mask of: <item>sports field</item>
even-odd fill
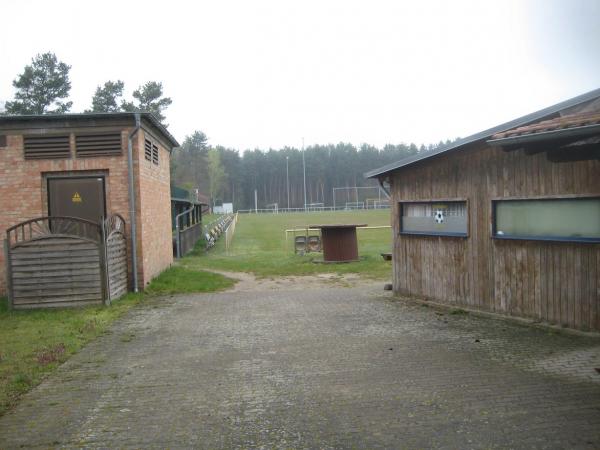
[[[240,214],[232,247],[226,253],[223,240],[207,252],[199,248],[181,261],[183,265],[193,268],[211,268],[221,270],[251,272],[258,276],[269,277],[284,275],[304,275],[320,273],[358,273],[368,278],[387,279],[391,278],[391,265],[380,257],[381,252],[390,252],[392,239],[391,228],[357,230],[360,261],[341,264],[319,264],[313,261],[322,260],[322,253],[311,253],[304,255],[293,254],[293,233],[288,233],[287,242],[285,229],[301,228],[314,224],[366,224],[370,226],[390,225],[390,210],[381,210],[364,210],[304,213],[266,214]]]

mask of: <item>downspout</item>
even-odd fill
[[[128,177],[129,199],[130,213],[132,249],[132,270],[133,286],[134,292],[138,293],[137,250],[137,238],[135,192],[133,168],[133,138],[140,128],[140,113],[135,113],[135,128],[128,134]]]

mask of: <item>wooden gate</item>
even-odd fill
[[[7,230],[7,259],[9,300],[14,308],[54,307],[102,303],[104,298],[102,235],[98,224],[82,219],[66,217],[41,217],[21,223]]]
[[[127,247],[125,233],[125,221],[120,215],[116,214],[106,219],[103,223],[103,232],[105,244],[106,277],[107,281],[107,302],[117,299],[126,293],[128,284],[127,271]]]
[[[54,216],[32,219],[21,223],[8,229],[5,244],[9,301],[11,306],[17,309],[72,306],[108,303],[127,291],[127,267],[126,244],[124,232],[125,225],[121,216],[114,216],[99,224],[79,218]]]

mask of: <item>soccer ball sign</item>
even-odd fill
[[[444,223],[445,218],[443,210],[436,210],[434,216],[434,218],[435,222],[439,224]]]

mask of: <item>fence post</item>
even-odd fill
[[[10,256],[10,251],[8,239],[4,239],[4,255],[6,263],[6,275],[7,289],[8,305],[9,309],[13,309],[13,303],[12,280],[12,270]]]
[[[180,219],[180,215],[177,215],[175,221],[176,245],[176,257],[179,259],[181,257],[180,234],[180,228],[179,223]]]
[[[106,222],[104,218],[100,218],[100,241],[99,246],[101,279],[103,300],[104,304],[108,306],[111,304],[110,293],[110,285],[109,274],[108,259],[106,241],[107,241],[106,230]]]

